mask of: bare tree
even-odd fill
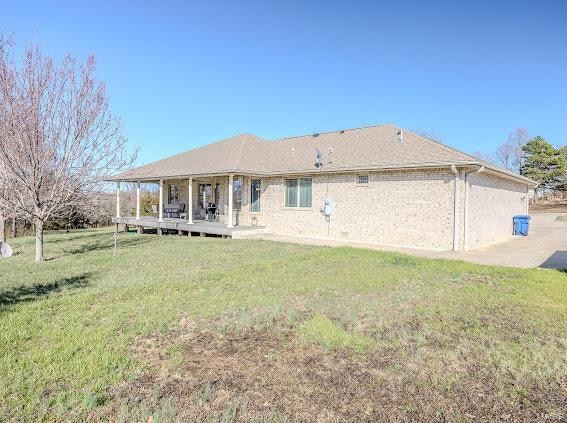
[[[496,162],[496,164],[509,170],[516,173],[520,173],[521,168],[525,154],[522,148],[527,142],[529,140],[530,136],[527,130],[523,128],[517,128],[514,132],[510,133],[506,141],[498,146],[494,154]]]
[[[1,212],[0,215],[0,243],[5,242],[5,224],[6,220],[3,214]]]
[[[492,163],[494,164],[496,160],[492,154],[480,150],[476,150],[473,155],[479,159],[485,162]]]
[[[9,209],[34,225],[36,236],[36,261],[44,260],[43,245],[44,224],[48,219],[60,216],[91,199],[91,193],[103,192],[104,178],[115,172],[127,169],[133,163],[134,155],[127,154],[126,139],[123,135],[121,122],[110,113],[104,84],[95,81],[95,56],[90,56],[85,65],[77,65],[76,60],[68,55],[60,64],[42,53],[38,46],[26,47],[21,66],[13,58],[13,42],[2,37],[0,41],[0,141],[0,182],[10,188],[8,196],[6,191],[0,191],[0,207]]]
[[[418,135],[424,138],[443,144],[444,142],[443,138],[437,133],[434,131],[429,131],[421,129],[418,128],[411,131]]]
[[[0,243],[5,242],[6,238],[6,222],[10,215],[10,210],[4,205],[0,202]],[[11,192],[8,186],[0,179],[0,191],[6,196],[11,195]],[[0,144],[4,141],[1,137],[0,139]]]

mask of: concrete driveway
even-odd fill
[[[430,258],[441,258],[467,261],[482,264],[527,268],[537,267],[555,269],[567,269],[567,221],[558,221],[557,216],[567,216],[566,212],[550,214],[535,214],[531,216],[529,236],[514,236],[508,240],[476,248],[467,252],[438,251],[426,249],[393,247],[384,245],[317,238],[297,237],[284,235],[264,234],[250,238],[315,245],[330,246],[348,246],[388,251],[394,251],[406,254]]]
[[[480,247],[465,253],[456,253],[464,260],[484,264],[489,264],[528,268],[536,267],[556,269],[567,269],[567,221],[557,221],[558,216],[567,216],[567,214],[548,214],[531,214],[529,237],[518,236],[506,241]]]

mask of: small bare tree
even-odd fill
[[[424,138],[443,144],[444,142],[443,138],[436,132],[434,131],[429,131],[418,128],[411,131],[418,135]]]
[[[43,54],[38,46],[26,47],[21,66],[13,58],[13,42],[0,36],[0,182],[11,189],[0,191],[0,208],[8,209],[34,225],[36,236],[36,261],[44,260],[43,239],[44,224],[48,219],[64,215],[70,210],[92,200],[92,194],[103,192],[104,178],[113,173],[127,169],[134,162],[134,154],[128,154],[120,120],[110,113],[104,84],[95,81],[95,56],[90,56],[85,65],[77,65],[76,60],[69,56],[59,63]]]
[[[496,164],[511,171],[519,174],[525,154],[523,150],[523,147],[530,138],[530,136],[527,130],[523,128],[517,128],[514,132],[510,133],[506,141],[498,146],[494,154],[495,158]]]
[[[0,203],[0,243],[5,242],[6,238],[6,222],[9,217],[11,217],[11,213],[10,209],[5,206],[7,205]],[[0,177],[0,195],[8,197],[10,195],[12,195],[10,188],[5,184]],[[0,138],[0,144],[4,141]]]
[[[476,150],[473,155],[479,159],[485,162],[492,163],[494,164],[495,163],[495,159],[493,155],[489,153],[485,152],[481,150]]]
[[[5,224],[6,220],[4,215],[1,211],[0,214],[0,243],[5,242]]]

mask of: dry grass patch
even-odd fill
[[[298,326],[276,331],[249,329],[222,334],[186,320],[174,331],[137,339],[131,353],[147,368],[134,379],[113,387],[109,392],[109,402],[90,417],[97,420],[119,416],[120,421],[212,421],[235,422],[299,421],[306,422],[375,421],[476,421],[499,420],[513,421],[560,420],[567,404],[563,395],[567,393],[565,383],[549,377],[546,381],[505,379],[498,369],[486,364],[483,357],[477,357],[463,345],[457,346],[454,353],[434,358],[443,351],[432,344],[425,348],[414,345],[406,348],[372,348],[364,342],[365,354],[355,353],[358,343],[353,334],[336,327],[335,323],[323,316],[316,315]],[[305,334],[311,334],[308,338],[319,342],[305,343]],[[209,322],[208,328],[218,326],[218,322]]]

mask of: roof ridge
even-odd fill
[[[280,141],[292,139],[305,137],[312,136],[315,134],[321,135],[342,132],[357,130],[364,129],[374,128],[376,127],[392,125],[388,124],[374,124],[376,125],[371,125],[359,127],[342,129],[329,131],[319,132],[312,133],[294,136],[285,137],[277,138],[270,141]]]

